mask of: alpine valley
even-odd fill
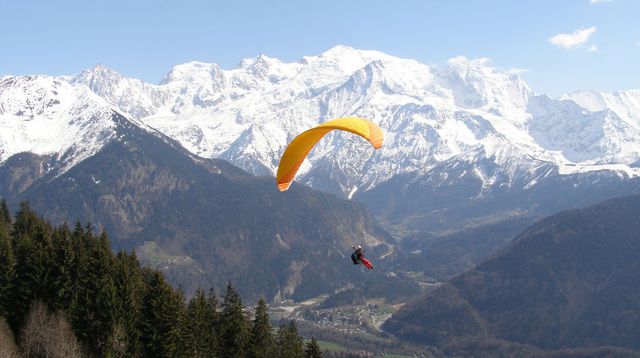
[[[286,298],[304,299],[348,287],[358,273],[344,273],[351,245],[363,242],[381,269],[376,279],[394,281],[412,293],[416,287],[398,272],[413,271],[425,274],[417,280],[443,280],[485,259],[534,222],[553,213],[640,191],[640,90],[610,93],[581,91],[554,98],[535,93],[514,71],[493,68],[487,59],[454,58],[436,67],[374,51],[339,46],[289,64],[263,55],[243,61],[228,71],[215,64],[192,62],[175,66],[158,85],[127,77],[101,65],[72,76],[4,76],[0,78],[0,194],[14,207],[24,199],[52,222],[82,220],[107,229],[116,248],[135,249],[144,261],[163,267],[174,281],[189,289],[199,285],[221,287],[231,279],[245,295],[264,295],[270,300]],[[285,145],[301,131],[328,120],[353,114],[372,120],[385,130],[385,145],[376,152],[360,138],[347,134],[330,134],[318,144],[301,168],[297,182],[288,193],[279,193],[272,178]]]

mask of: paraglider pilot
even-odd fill
[[[364,255],[364,251],[361,245],[356,246],[358,247],[352,247],[354,251],[351,256],[351,258],[353,262],[354,265],[361,263],[361,260]]]
[[[365,258],[364,257],[364,250],[361,245],[356,246],[358,247],[351,247],[355,250],[354,251],[351,256],[354,265],[360,264],[361,263],[367,267],[369,269],[373,269],[373,265]]]

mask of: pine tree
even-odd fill
[[[216,315],[215,308],[211,311],[208,299],[203,290],[198,289],[193,297],[190,301],[187,308],[187,312],[189,323],[189,328],[192,334],[194,350],[194,357],[216,357],[217,337],[215,329]]]
[[[298,334],[296,326],[294,322],[290,320],[289,324],[285,324],[281,325],[278,331],[277,343],[278,357],[283,358],[304,358],[304,345],[302,339]]]
[[[87,294],[92,298],[86,308],[88,327],[88,341],[90,346],[98,355],[104,355],[109,352],[110,347],[111,335],[115,326],[115,316],[119,306],[119,301],[114,280],[114,261],[107,235],[103,232],[100,237],[92,239],[92,247],[90,251],[88,271]],[[91,230],[86,230],[91,236]]]
[[[52,284],[48,279],[52,265],[51,246],[51,227],[38,217],[30,208],[28,202],[22,202],[11,231],[12,244],[16,261],[15,278],[13,287],[12,298],[10,299],[8,321],[14,331],[18,330],[33,300],[38,299],[47,300],[53,291]]]
[[[245,357],[248,352],[248,347],[250,331],[250,323],[244,311],[240,297],[230,283],[226,287],[225,295],[222,304],[222,310],[220,318],[220,328],[221,332],[220,339],[220,344],[221,354],[223,357],[236,358]]]
[[[255,315],[252,326],[251,335],[249,356],[255,358],[267,358],[273,356],[273,339],[271,331],[271,326],[267,310],[267,305],[263,298],[260,298],[255,310]]]
[[[37,298],[42,300],[49,305],[53,302],[57,292],[56,281],[52,278],[54,267],[54,261],[52,237],[53,228],[43,220],[38,217],[36,230],[32,235],[33,241],[36,246],[37,256],[34,263],[37,263],[39,267],[38,277],[34,278],[33,282],[38,282]]]
[[[147,290],[143,300],[141,320],[141,339],[143,350],[143,355],[151,357],[173,357],[177,356],[179,352],[180,324],[180,314],[176,310],[176,298],[172,289],[165,281],[161,274],[155,270],[147,274]]]
[[[67,264],[67,277],[65,281],[65,290],[63,298],[67,303],[67,310],[78,338],[82,342],[88,342],[90,332],[88,325],[87,318],[89,314],[88,308],[93,298],[89,288],[91,279],[89,272],[91,263],[90,261],[88,248],[93,237],[85,234],[84,229],[78,220],[71,235],[70,254],[66,256]]]
[[[209,292],[207,296],[207,309],[211,317],[211,321],[213,326],[215,330],[216,335],[219,339],[220,333],[220,328],[218,324],[219,322],[218,304],[218,300],[216,296],[213,288],[210,288]]]
[[[15,221],[13,224],[13,228],[12,235],[15,239],[19,239],[23,236],[29,236],[33,235],[37,232],[43,232],[44,222],[37,217],[35,213],[30,208],[29,202],[21,202],[19,211],[16,214]]]
[[[66,224],[63,224],[61,227],[54,229],[52,236],[52,266],[50,279],[52,283],[53,292],[49,299],[50,306],[55,310],[66,310],[69,305],[69,301],[67,297],[74,288],[74,282],[71,277],[71,272],[75,256],[71,240],[71,234]]]
[[[220,347],[221,326],[220,321],[220,314],[218,311],[219,304],[213,288],[210,288],[209,292],[207,296],[207,310],[209,318],[210,329],[212,333],[212,346],[215,346],[212,357],[220,357],[221,348]]]
[[[173,357],[180,357],[189,358],[193,357],[195,352],[193,331],[191,329],[184,297],[182,290],[181,289],[173,292],[173,298],[172,302],[175,310],[178,324],[178,328],[177,332],[178,336],[177,345],[177,350]]]
[[[126,356],[134,357],[140,355],[141,351],[140,338],[141,334],[139,325],[141,317],[140,316],[145,287],[142,272],[134,251],[129,255],[124,252],[119,252],[116,258],[115,269],[115,282],[117,289],[117,295],[120,300],[116,319],[122,327],[126,348]]]
[[[11,225],[11,219],[9,210],[6,202],[3,198],[0,202],[0,231],[4,230],[8,232]]]
[[[15,277],[12,295],[9,306],[8,320],[13,330],[18,331],[33,301],[39,299],[46,301],[50,298],[52,289],[48,287],[52,283],[48,280],[52,265],[50,241],[46,236],[44,223],[38,223],[37,220],[23,226],[18,236],[14,236],[14,242],[16,261]],[[28,214],[21,217],[26,218]]]
[[[0,230],[0,317],[7,317],[11,298],[11,292],[13,292],[14,283],[16,278],[16,259],[13,250],[12,243],[6,230]]]
[[[313,336],[310,341],[307,342],[305,352],[305,358],[321,358],[322,354],[319,346],[316,339]]]

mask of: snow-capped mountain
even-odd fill
[[[113,108],[84,85],[72,85],[63,78],[43,76],[26,76],[22,77],[4,77],[0,82],[0,161],[5,161],[16,153],[27,152],[51,157],[50,165],[42,170],[64,172],[81,161],[93,155],[106,143],[116,137],[115,124],[112,120]]]
[[[122,133],[132,126],[158,137],[165,142],[171,142],[169,138],[131,116],[125,119],[120,110],[92,91],[87,85],[75,81],[70,77],[56,77],[39,75],[18,77],[6,76],[0,79],[0,166],[18,154],[27,153],[42,157],[40,167],[35,174],[39,177],[46,175],[56,177],[66,172],[84,160],[95,155],[106,145],[114,141],[124,141]]]
[[[90,148],[96,147],[98,138],[107,138],[108,124],[92,124],[101,128],[84,128],[91,139],[79,137],[79,129],[66,122],[68,115],[94,116],[110,106],[178,141],[190,151],[202,157],[225,159],[256,175],[274,175],[280,155],[289,140],[302,131],[324,121],[345,115],[358,115],[376,121],[385,131],[385,146],[376,152],[358,138],[340,133],[332,134],[318,144],[302,167],[298,180],[315,187],[349,196],[372,188],[398,174],[411,173],[425,174],[440,163],[457,159],[468,161],[479,153],[506,171],[483,173],[480,167],[474,170],[486,185],[494,185],[497,177],[506,174],[507,182],[521,174],[514,171],[533,171],[542,162],[556,165],[562,174],[606,169],[622,171],[634,177],[640,173],[633,165],[640,160],[640,91],[611,93],[577,92],[555,99],[535,94],[516,74],[492,68],[486,59],[454,58],[439,67],[381,53],[338,46],[316,56],[305,57],[294,63],[285,63],[263,55],[241,61],[234,69],[224,70],[217,65],[195,62],[175,66],[158,85],[125,77],[101,64],[72,77],[4,77],[0,86],[2,106],[0,110],[0,161],[19,151],[62,154],[76,143],[95,143]],[[77,155],[65,168],[88,156],[95,149],[87,149],[85,154]]]
[[[32,176],[58,178],[115,140],[127,141],[123,134],[135,126],[169,141],[164,135],[180,143],[189,152],[201,157],[224,159],[256,175],[274,175],[283,148],[299,133],[326,120],[354,114],[378,122],[385,132],[385,145],[376,151],[362,139],[348,133],[332,133],[318,143],[301,168],[297,181],[318,189],[364,202],[392,235],[413,252],[422,252],[420,261],[425,271],[444,276],[462,271],[493,252],[535,220],[558,211],[640,191],[640,94],[638,90],[610,93],[582,91],[555,98],[535,93],[515,72],[493,68],[487,59],[454,58],[437,67],[381,53],[338,46],[316,56],[309,56],[289,64],[263,55],[242,61],[233,69],[223,69],[215,64],[192,62],[175,66],[158,85],[129,78],[101,65],[72,76],[0,76],[0,175],[0,185],[9,192],[24,191],[33,183]],[[35,159],[19,152],[41,155]],[[14,165],[27,156],[24,165]]]
[[[174,67],[158,86],[124,77],[100,65],[71,79],[75,83],[85,83],[97,94],[123,111],[179,141],[191,151],[201,156],[223,158],[257,175],[273,174],[284,147],[296,134],[316,124],[339,116],[358,115],[374,120],[386,131],[385,146],[378,153],[349,135],[335,134],[319,143],[302,169],[300,180],[319,188],[349,195],[358,190],[366,190],[400,173],[418,172],[425,173],[440,162],[456,157],[469,157],[480,151],[499,164],[513,166],[513,160],[524,157],[552,163],[560,167],[563,173],[604,169],[623,170],[634,176],[638,170],[628,167],[640,158],[639,129],[640,97],[636,91],[607,94],[592,92],[580,92],[554,99],[536,95],[517,75],[492,68],[486,59],[453,58],[442,66],[431,66],[377,52],[338,46],[318,56],[305,57],[296,63],[284,63],[263,55],[243,61],[234,69],[222,70],[218,65],[193,62]],[[526,163],[520,163],[519,168],[528,171]]]

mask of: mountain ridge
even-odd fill
[[[18,190],[26,191],[34,175],[55,178],[83,161],[115,137],[110,113],[116,112],[139,127],[177,142],[195,158],[225,160],[256,176],[273,176],[284,147],[295,135],[323,121],[346,115],[357,115],[373,120],[385,130],[385,146],[375,151],[360,138],[344,133],[330,133],[320,141],[301,167],[296,181],[309,187],[366,204],[389,233],[417,254],[415,264],[441,280],[482,260],[530,224],[543,217],[568,208],[589,205],[611,197],[638,192],[640,165],[640,98],[634,90],[610,94],[583,91],[556,98],[536,94],[515,72],[493,68],[488,59],[453,58],[438,67],[377,52],[338,46],[316,56],[307,56],[291,64],[263,55],[243,60],[232,69],[196,61],[174,66],[158,85],[126,77],[101,65],[69,77],[2,76],[0,86],[0,181]],[[28,128],[40,122],[35,135]],[[52,99],[61,103],[47,106]],[[73,93],[82,93],[85,102]],[[23,159],[25,166],[13,164]],[[49,136],[59,132],[68,136]]]
[[[281,152],[288,141],[296,134],[322,121],[345,115],[359,115],[374,120],[385,130],[388,140],[381,153],[361,150],[356,141],[337,154],[335,140],[322,141],[303,166],[301,181],[346,197],[355,190],[366,191],[396,175],[415,172],[425,174],[438,163],[465,154],[468,148],[482,146],[490,159],[496,148],[508,148],[500,165],[526,155],[559,166],[561,174],[598,170],[622,170],[635,177],[640,172],[628,165],[640,160],[640,113],[640,98],[634,90],[615,94],[578,92],[553,99],[535,94],[518,75],[491,67],[488,59],[453,58],[440,67],[422,64],[414,60],[397,58],[377,51],[355,49],[345,46],[337,46],[317,56],[306,56],[297,62],[287,63],[263,55],[243,60],[234,68],[225,71],[215,64],[192,62],[175,66],[158,85],[126,77],[100,64],[69,79],[70,84],[83,84],[113,107],[177,140],[191,152],[202,157],[226,159],[255,175],[273,175]],[[351,156],[369,164],[364,173],[351,166],[339,168],[331,164],[332,156],[342,163]],[[316,168],[333,167],[334,176],[346,179],[343,183],[317,172]],[[586,118],[591,127],[585,134],[582,125]],[[519,161],[524,171],[526,162]]]
[[[141,128],[117,112],[112,112],[111,122],[116,125],[114,138],[96,153],[60,175],[37,175],[43,157],[29,153],[11,158],[0,170],[0,195],[12,205],[25,200],[51,222],[59,223],[79,220],[107,230],[113,238],[114,249],[135,249],[143,263],[163,269],[170,279],[191,293],[198,287],[215,287],[220,291],[229,280],[252,301],[260,295],[268,300],[305,299],[350,285],[359,272],[351,269],[348,257],[355,240],[367,246],[372,256],[383,256],[392,261],[395,249],[393,241],[361,204],[340,199],[331,194],[316,192],[296,184],[285,194],[280,193],[269,177],[255,177],[223,160],[196,157],[170,138]]]
[[[637,288],[637,256],[640,246],[637,236],[638,224],[637,215],[640,211],[640,195],[612,199],[588,208],[568,210],[542,220],[531,226],[493,257],[470,270],[455,277],[437,289],[403,308],[384,325],[385,329],[402,337],[428,344],[442,345],[453,339],[474,338],[487,341],[500,340],[532,345],[549,350],[583,347],[614,346],[638,350],[638,313],[640,309]]]

